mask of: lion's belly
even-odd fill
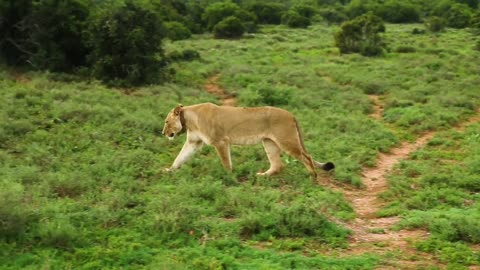
[[[236,136],[230,137],[230,140],[231,144],[238,145],[246,145],[257,144],[261,143],[264,138],[264,136],[262,135],[252,135],[248,136]]]

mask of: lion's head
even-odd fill
[[[174,139],[175,135],[182,133],[185,129],[183,121],[183,107],[182,105],[178,105],[178,106],[171,110],[167,116],[165,120],[164,128],[163,129],[162,134],[166,136],[171,140]]]

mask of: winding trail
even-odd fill
[[[434,255],[420,252],[412,247],[411,242],[428,238],[429,232],[420,229],[410,230],[393,230],[392,226],[400,221],[400,217],[396,216],[390,217],[378,217],[377,213],[386,203],[379,199],[379,195],[388,189],[388,183],[386,177],[398,162],[407,158],[410,154],[426,145],[435,134],[432,130],[421,135],[413,142],[403,142],[397,147],[391,149],[389,153],[380,153],[375,167],[363,169],[361,179],[364,186],[361,190],[349,186],[331,182],[327,183],[321,182],[331,188],[344,194],[346,200],[350,202],[357,216],[352,222],[346,223],[338,220],[334,221],[348,227],[353,232],[349,242],[349,246],[346,250],[342,250],[340,256],[347,256],[358,255],[366,253],[386,255],[388,253],[392,254],[387,261],[382,262],[382,269],[412,269],[427,268],[433,266],[444,268],[445,266],[436,259]],[[217,83],[220,75],[216,74],[208,79],[204,86],[207,91],[217,96],[225,106],[235,106],[236,100],[234,96],[228,94]],[[369,116],[378,121],[382,121],[384,107],[381,96],[375,95],[369,95],[374,110]],[[459,131],[463,131],[469,124],[480,121],[480,108],[476,114],[454,128]]]
[[[205,84],[204,83],[204,88],[207,92],[216,96],[221,102],[223,106],[236,106],[236,98],[234,94],[230,94],[225,91],[220,85],[219,87],[218,81],[220,77],[219,73],[208,78]]]
[[[396,164],[402,160],[408,158],[409,154],[425,146],[435,133],[431,131],[423,134],[413,142],[404,142],[399,146],[391,149],[389,153],[379,153],[376,166],[371,168],[364,168],[362,172],[362,181],[364,188],[360,190],[337,186],[332,186],[334,190],[342,192],[354,209],[357,215],[356,219],[350,223],[342,224],[353,231],[348,250],[345,255],[369,253],[384,254],[388,252],[400,252],[399,257],[389,261],[382,269],[416,269],[431,266],[443,266],[433,255],[419,252],[412,247],[410,243],[428,237],[429,232],[422,230],[402,230],[398,231],[392,230],[392,226],[400,221],[400,217],[377,217],[377,212],[386,204],[377,197],[389,188],[386,177]],[[369,95],[375,111],[369,115],[375,119],[381,121],[383,111],[383,107],[378,96]],[[463,131],[469,124],[480,121],[480,109],[476,114],[454,128],[459,131]]]

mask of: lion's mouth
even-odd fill
[[[169,140],[173,140],[175,135],[174,133],[170,133],[168,137]]]

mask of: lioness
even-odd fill
[[[205,144],[214,146],[226,170],[232,171],[232,164],[230,150],[230,145],[256,144],[262,142],[270,163],[270,168],[266,171],[257,175],[271,175],[280,171],[283,166],[280,155],[283,150],[303,163],[309,172],[316,177],[315,167],[319,167],[327,171],[332,170],[335,166],[332,162],[321,163],[314,160],[305,149],[297,121],[291,113],[285,110],[273,107],[257,107],[249,108],[220,106],[210,103],[203,103],[184,107],[180,105],[171,110],[166,118],[162,134],[166,136],[171,140],[177,135],[187,131],[187,136],[185,144],[171,166],[167,171],[177,169],[183,164],[199,149]]]

